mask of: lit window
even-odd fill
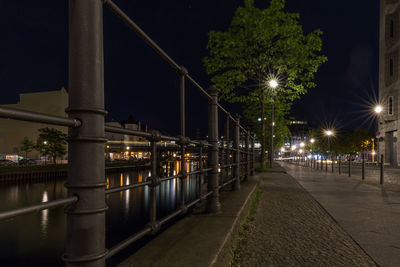
[[[388,99],[388,115],[393,115],[393,98],[391,95]]]

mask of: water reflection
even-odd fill
[[[48,220],[48,214],[49,210],[47,209],[41,211],[41,225],[42,235],[46,237],[47,236]],[[43,194],[42,198],[42,202],[47,202],[48,200],[48,196],[47,191],[44,191]]]
[[[41,265],[62,265],[60,257],[64,250],[66,217],[63,208],[61,207],[23,216],[7,221],[0,222],[0,240],[7,240],[7,243],[0,241],[0,258],[5,266],[16,265],[24,266]],[[108,207],[106,223],[107,229],[106,233],[107,247],[111,247],[144,227],[149,219],[150,189],[148,185],[107,195],[106,200]],[[8,210],[19,207],[27,206],[60,198],[66,197],[67,193],[62,180],[57,180],[52,182],[42,183],[13,185],[0,187],[0,196],[1,210]],[[176,178],[161,183],[156,189],[157,205],[157,218],[159,219],[166,216],[175,210],[180,203],[181,179]],[[146,182],[151,173],[146,169],[141,171],[134,171],[122,173],[106,174],[107,189],[122,186]],[[189,202],[196,198],[196,176],[192,175],[182,180],[185,186],[185,201]],[[181,171],[181,163],[177,161],[162,165],[163,176],[175,175]],[[186,162],[185,167],[187,172],[193,171],[197,164]]]

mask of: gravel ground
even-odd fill
[[[240,257],[234,266],[377,266],[374,262],[355,242],[299,184],[289,175],[282,173],[269,173],[264,175],[260,182],[261,197],[254,220],[250,224],[246,240],[240,248]]]

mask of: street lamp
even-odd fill
[[[383,110],[383,109],[382,105],[379,105],[379,104],[375,106],[374,111],[376,113],[377,117],[377,122],[378,124],[377,131],[379,131],[379,117],[381,114]],[[372,155],[372,162],[376,161],[375,160],[374,142],[374,137],[372,140],[373,144]],[[377,145],[378,151],[379,153],[379,141]],[[378,158],[377,161],[378,163]]]
[[[270,150],[269,154],[270,158],[270,168],[272,168],[273,162],[273,141],[274,131],[273,129],[275,124],[274,121],[274,94],[272,91],[272,101],[271,120],[271,133]],[[275,90],[279,85],[277,80],[275,79],[270,79],[268,82],[269,87],[273,90]]]
[[[310,139],[311,147],[311,154],[313,159],[313,154],[314,152],[313,147],[313,143],[314,145],[315,139],[313,138]]]
[[[374,109],[374,112],[379,115],[383,110],[383,107],[380,105],[376,105]]]
[[[326,131],[325,129],[325,134],[328,138],[328,152],[330,153],[331,161],[332,159],[332,155],[330,149],[331,151],[330,144],[330,140],[331,136],[335,135],[334,134],[333,130],[327,129]]]

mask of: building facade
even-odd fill
[[[50,126],[46,124],[34,123],[16,120],[0,119],[0,154],[4,156],[10,156],[14,157],[20,155],[25,157],[25,153],[20,151],[21,141],[26,137],[35,143],[39,134],[38,129],[46,127],[54,128],[66,134],[68,130],[66,127],[58,126]],[[18,103],[12,104],[1,105],[1,107],[5,107],[30,111],[65,117],[67,117],[65,110],[68,106],[68,94],[65,88],[59,89],[61,90],[20,94]],[[39,152],[33,151],[28,154],[28,157],[37,159],[39,156]]]
[[[379,157],[383,154],[385,164],[397,166],[400,158],[400,152],[398,148],[398,130],[400,126],[399,115],[399,92],[400,86],[399,71],[400,31],[400,0],[380,0],[380,14],[379,73],[379,99],[383,109],[378,118],[379,130],[377,136],[379,141],[378,148]]]

